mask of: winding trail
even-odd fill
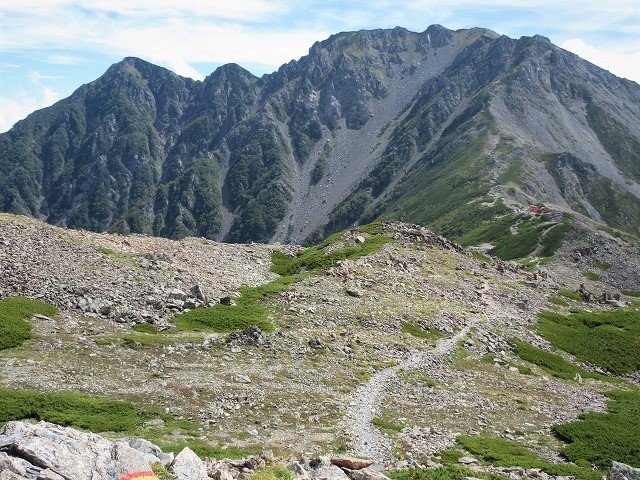
[[[434,349],[428,352],[416,352],[401,363],[378,372],[364,385],[357,390],[354,402],[348,411],[348,417],[350,421],[349,433],[352,440],[351,454],[371,459],[379,462],[384,462],[392,460],[393,454],[393,442],[372,425],[372,421],[389,384],[399,369],[415,369],[425,364],[446,356],[453,352],[457,347],[458,342],[467,335],[471,328],[476,324],[478,320],[474,320],[451,337],[438,341]]]

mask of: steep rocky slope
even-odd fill
[[[106,437],[143,436],[176,453],[186,444],[219,458],[225,452],[272,450],[279,455],[351,451],[381,461],[417,465],[445,456],[461,436],[510,439],[556,462],[563,444],[551,433],[552,426],[576,420],[581,413],[606,410],[604,393],[614,387],[629,390],[640,381],[636,372],[615,377],[554,347],[532,327],[542,309],[565,313],[577,308],[611,312],[634,300],[640,288],[637,248],[603,232],[572,238],[544,268],[546,273],[526,271],[523,266],[471,253],[449,241],[413,224],[387,223],[349,230],[294,258],[297,247],[219,244],[203,239],[172,240],[66,230],[23,217],[5,215],[0,218],[0,298],[19,295],[46,300],[61,309],[57,315],[32,317],[32,339],[20,347],[0,350],[0,396],[25,389],[47,393],[80,393],[103,399],[125,399],[142,412],[129,430],[105,432]],[[516,341],[525,341],[547,352],[556,351],[582,374],[555,377],[540,365],[519,357]],[[216,304],[209,312],[235,312],[263,325],[261,329],[183,321],[179,313],[204,311],[198,307]],[[577,293],[582,282],[594,301],[586,305]],[[602,269],[600,279],[581,277],[580,271]],[[280,277],[269,270],[273,267],[294,276]],[[308,270],[300,273],[295,258]],[[628,294],[614,301],[621,288]],[[611,294],[598,304],[602,291]],[[258,286],[254,289],[239,288],[241,284]]]
[[[340,33],[312,46],[307,56],[282,66],[277,72],[258,78],[236,65],[222,66],[202,82],[191,81],[136,58],[128,58],[112,66],[104,75],[50,108],[33,113],[0,138],[0,209],[33,216],[57,225],[100,231],[143,233],[175,238],[192,235],[235,242],[260,241],[314,242],[356,222],[385,218],[420,223],[467,244],[494,243],[523,218],[512,208],[544,203],[556,211],[581,215],[637,236],[640,222],[640,86],[612,75],[536,36],[515,40],[484,29],[451,31],[435,24],[420,34],[397,29]]]

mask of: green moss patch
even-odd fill
[[[569,290],[563,289],[562,289],[558,291],[559,295],[577,302],[582,302],[583,300],[582,296],[577,292]]]
[[[549,303],[560,306],[568,307],[569,305],[569,303],[561,298],[554,296],[553,296],[548,299],[548,301]]]
[[[404,333],[407,333],[414,337],[422,339],[427,339],[436,340],[443,337],[443,334],[437,330],[433,329],[426,330],[419,326],[412,323],[407,322],[403,322],[400,331]]]
[[[31,325],[25,320],[36,314],[51,316],[57,314],[58,310],[56,307],[42,302],[22,297],[11,297],[0,300],[0,350],[19,346],[31,338]]]
[[[581,273],[588,279],[592,281],[598,281],[600,277],[601,276],[597,273],[589,271],[585,271]]]

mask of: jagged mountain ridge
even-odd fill
[[[5,211],[40,217],[53,224],[98,231],[137,232],[177,238],[192,235],[231,241],[297,241],[317,239],[361,220],[394,218],[421,223],[457,239],[468,233],[467,219],[472,214],[482,226],[509,212],[511,205],[544,202],[562,210],[576,212],[637,235],[640,218],[640,86],[606,72],[536,36],[515,40],[484,29],[451,31],[435,24],[420,34],[401,29],[340,33],[312,46],[308,55],[258,79],[237,65],[223,65],[202,82],[186,79],[139,59],[128,58],[110,68],[101,78],[77,90],[71,97],[27,117],[0,138],[0,207]]]

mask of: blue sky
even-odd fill
[[[516,38],[537,33],[547,36],[555,43],[619,75],[640,83],[640,2],[636,0],[581,1],[511,0],[370,0],[366,2],[327,0],[319,1],[247,0],[0,0],[0,132],[6,131],[17,121],[36,109],[45,107],[71,94],[76,88],[97,78],[112,64],[127,56],[137,56],[186,76],[201,79],[222,64],[235,62],[258,75],[275,71],[281,64],[305,55],[313,42],[343,31],[401,26],[413,31],[423,31],[434,22],[453,29],[480,26]]]

